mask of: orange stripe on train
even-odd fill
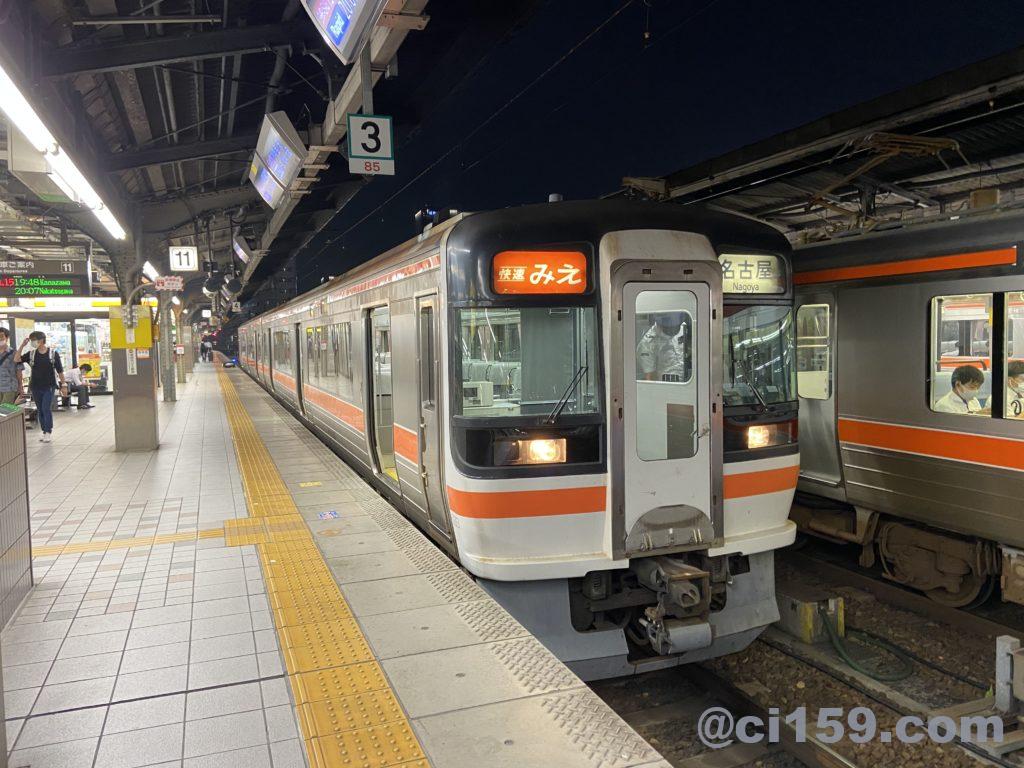
[[[1012,439],[930,429],[849,419],[839,419],[839,440],[844,442],[903,452],[1024,471],[1024,441]]]
[[[418,465],[419,461],[419,454],[418,437],[417,433],[401,425],[395,423],[393,426],[393,441],[395,452],[401,457],[414,464]]]
[[[306,401],[321,408],[361,433],[365,431],[365,421],[362,409],[333,395],[308,384],[303,384],[303,396]]]
[[[799,464],[788,467],[742,473],[729,474],[723,475],[723,496],[726,500],[791,490],[796,487],[799,475]]]
[[[452,512],[460,517],[483,519],[496,519],[553,516],[602,512],[606,509],[606,490],[604,486],[527,491],[499,492],[473,492],[460,490],[447,486],[449,504]]]
[[[906,260],[859,266],[816,270],[802,272],[794,274],[794,284],[801,285],[845,281],[879,277],[917,274],[942,271],[982,267],[1015,265],[1017,261],[1017,247],[1003,249]]]
[[[482,492],[463,491],[448,486],[448,498],[452,512],[462,517],[482,519],[497,519],[568,515],[606,511],[606,486],[554,489],[539,491]],[[739,498],[791,490],[796,487],[799,473],[799,465],[784,468],[726,475],[723,479],[723,494],[725,499]]]

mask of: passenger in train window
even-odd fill
[[[1007,370],[1006,418],[1024,419],[1024,361],[1015,360],[1008,363]]]
[[[646,331],[637,346],[637,358],[638,378],[653,381],[683,382],[690,379],[689,345],[687,339],[689,329],[683,325],[686,318],[686,312],[665,312],[655,316],[655,323]]]
[[[940,412],[958,414],[991,415],[991,407],[983,407],[977,396],[984,381],[984,375],[982,371],[970,365],[961,365],[954,370],[951,377],[951,391],[935,403],[934,410]]]

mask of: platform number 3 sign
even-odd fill
[[[348,114],[348,147],[349,167],[350,173],[362,175],[395,175],[393,147],[392,118],[387,116],[354,114]]]

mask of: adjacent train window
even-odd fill
[[[695,294],[686,290],[671,291],[649,290],[638,293],[635,305],[636,377],[636,445],[638,458],[645,461],[688,458],[695,455],[697,448],[698,388],[693,373],[694,345],[694,331],[697,302]]]
[[[349,322],[334,324],[334,334],[337,347],[339,386],[338,391],[344,398],[353,399],[354,395],[352,364],[351,326]]]
[[[1004,371],[1006,396],[1004,406],[1004,417],[1015,419],[1024,419],[1024,292],[1013,292],[1005,294],[1004,337],[1005,341],[1004,356]]]
[[[433,407],[435,400],[435,357],[434,340],[435,336],[434,319],[434,307],[429,305],[420,307],[419,320],[419,332],[420,396],[424,406]]]
[[[931,304],[932,330],[931,383],[930,400],[932,411],[977,416],[991,416],[992,396],[991,365],[992,318],[993,294],[966,294],[934,297]]]
[[[831,395],[832,378],[831,373],[830,338],[830,307],[826,304],[809,304],[798,308],[797,315],[796,346],[797,350],[797,385],[799,397],[807,399],[827,400]]]

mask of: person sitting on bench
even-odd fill
[[[85,409],[95,407],[89,403],[89,390],[92,385],[85,377],[92,369],[90,363],[82,363],[81,365],[66,372],[65,376],[68,386],[68,395],[63,398],[63,407],[67,408],[70,407],[70,395],[77,394],[78,399],[78,409]]]

